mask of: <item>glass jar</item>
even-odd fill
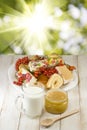
[[[51,89],[53,90],[49,90],[46,95],[45,98],[45,108],[47,112],[54,114],[58,114],[62,113],[67,109],[68,105],[68,96],[66,92],[62,90],[58,89]]]
[[[18,96],[16,99],[16,105],[19,110],[24,114],[32,118],[34,118],[41,115],[42,113],[42,111],[44,107],[44,89],[39,87],[29,86],[30,87],[25,87],[24,86],[22,95]],[[22,104],[22,108],[21,105],[20,104]]]

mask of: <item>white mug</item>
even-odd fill
[[[34,118],[41,115],[42,113],[42,112],[44,105],[44,89],[39,87],[29,87],[27,88],[23,88],[24,93],[20,96],[17,97],[16,101],[16,105],[19,110],[28,116],[32,118]]]

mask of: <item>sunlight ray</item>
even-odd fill
[[[5,7],[5,12],[0,12],[1,13],[5,14],[8,18],[9,20],[6,21],[6,20],[2,23],[2,27],[0,27],[0,34],[5,33],[18,32],[20,33],[17,33],[18,37],[16,39],[16,43],[18,42],[20,46],[27,50],[28,51],[30,46],[31,46],[35,45],[36,47],[44,50],[45,49],[52,49],[52,47],[50,45],[50,39],[53,39],[53,34],[49,31],[51,30],[55,31],[54,30],[58,31],[58,26],[60,23],[58,25],[58,19],[56,20],[57,17],[55,17],[53,8],[51,7],[53,6],[51,2],[49,0],[47,2],[42,0],[43,1],[36,2],[35,6],[34,4],[28,5],[25,1],[21,1],[22,9],[23,7],[22,12],[21,12],[10,7],[6,5],[3,5],[4,9]],[[15,42],[15,37],[17,36],[14,36],[14,40]],[[12,44],[13,42],[14,41],[10,42]],[[48,4],[49,2],[51,3],[49,4]],[[3,19],[4,21],[4,18]]]

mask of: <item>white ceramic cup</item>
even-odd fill
[[[18,109],[26,115],[32,118],[34,118],[41,115],[44,105],[44,89],[39,87],[30,87],[26,88],[23,88],[23,92],[24,92],[22,95],[17,97],[16,101],[16,105]]]

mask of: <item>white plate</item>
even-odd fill
[[[8,70],[8,76],[11,86],[13,87],[18,91],[22,92],[22,86],[19,86],[13,83],[16,79],[15,75],[16,71],[15,69],[15,65],[14,64],[10,66]]]
[[[8,70],[8,75],[10,83],[15,89],[21,92],[23,92],[23,87],[21,86],[16,85],[12,82],[15,81],[15,74],[16,70],[15,69],[15,65],[14,64],[10,66]],[[65,85],[64,85],[60,88],[64,90],[67,91],[77,86],[78,82],[78,76],[76,71],[73,71],[73,77],[72,81],[71,81]]]

